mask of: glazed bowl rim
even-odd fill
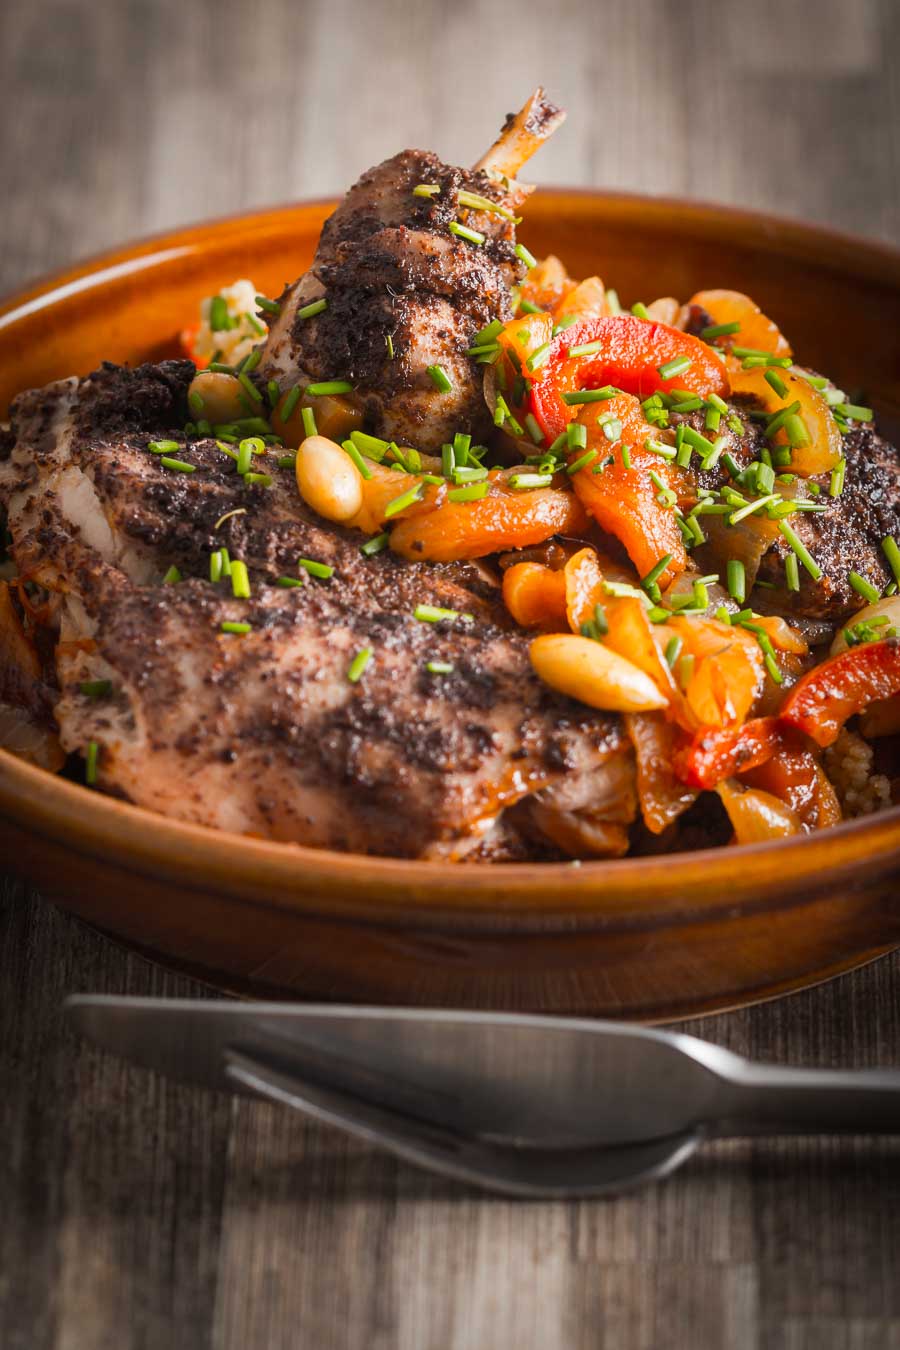
[[[156,876],[168,871],[190,886],[215,886],[249,902],[364,917],[388,906],[397,917],[426,910],[478,915],[488,911],[533,918],[544,911],[554,922],[624,914],[628,907],[650,902],[644,918],[665,916],[669,921],[733,906],[753,895],[764,876],[776,870],[782,884],[799,885],[830,868],[848,874],[867,864],[888,864],[900,849],[900,806],[835,826],[819,834],[752,846],[714,848],[623,859],[552,863],[457,864],[345,853],[230,834],[178,820],[97,792],[24,762],[0,748],[0,812],[50,840],[62,840],[81,853],[112,858],[141,873]],[[758,246],[782,255],[809,244],[834,265],[834,250],[870,265],[873,276],[887,263],[900,285],[900,247],[781,216],[695,200],[578,188],[547,187],[533,203],[539,208],[579,203],[609,214],[639,211],[663,221],[673,208],[681,212],[675,231],[702,224],[713,230],[732,221],[759,233]],[[146,268],[165,261],[165,247],[180,244],[189,254],[228,234],[299,211],[331,209],[335,199],[325,197],[228,215],[145,236],[46,274],[0,300],[0,327],[8,327],[38,308],[47,310],[73,293],[127,273],[129,263],[141,258]]]

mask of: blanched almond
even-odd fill
[[[533,667],[541,679],[560,692],[596,708],[608,711],[633,712],[648,711],[666,706],[667,702],[648,675],[622,656],[590,638],[571,634],[549,634],[538,637],[531,643],[530,654]]]
[[[299,491],[305,502],[316,512],[327,519],[336,522],[346,522],[359,511],[363,500],[363,480],[356,466],[341,446],[323,436],[315,435],[305,439],[298,449],[296,457],[296,475]]]

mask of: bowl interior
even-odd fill
[[[721,286],[748,291],[780,325],[803,362],[828,372],[852,394],[871,400],[888,419],[900,408],[900,253],[794,223],[718,208],[653,199],[551,190],[537,194],[528,206],[523,238],[537,255],[555,251],[577,277],[599,272],[626,304],[670,294],[683,299],[702,287]],[[165,871],[165,857],[216,880],[218,885],[293,903],[311,892],[356,912],[376,895],[423,907],[468,904],[475,908],[580,910],[649,900],[684,906],[685,891],[675,881],[693,877],[695,905],[725,904],[735,879],[731,851],[569,866],[483,868],[451,869],[399,861],[357,858],[289,846],[230,838],[224,862],[221,836],[96,796],[32,770],[0,751],[0,810],[13,815],[29,814],[47,837],[58,835],[81,847],[128,852]],[[276,295],[308,266],[330,204],[312,202],[192,227],[118,250],[33,286],[0,308],[0,408],[22,389],[73,373],[86,373],[105,359],[134,363],[175,354],[178,329],[194,320],[199,299],[239,277],[250,277],[263,292]],[[900,843],[900,812],[893,810],[876,821],[846,825],[822,837],[745,851],[748,878],[777,871],[796,880],[814,867],[896,851]]]

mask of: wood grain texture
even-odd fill
[[[60,1001],[71,990],[191,995],[203,990],[123,952],[7,881],[0,902],[0,1347],[11,1350],[513,1350],[899,1350],[900,1150],[857,1139],[716,1145],[662,1187],[609,1202],[522,1205],[487,1199],[416,1172],[284,1112],[155,1080],[79,1045],[62,1029]],[[900,233],[900,9],[890,0],[758,0],[750,7],[724,0],[565,0],[532,15],[519,4],[383,4],[150,0],[7,0],[0,17],[0,74],[8,108],[0,155],[5,204],[0,287],[133,235],[239,208],[334,191],[403,142],[432,146],[450,159],[473,160],[505,111],[539,80],[570,107],[570,122],[534,168],[540,179],[716,198],[893,239]],[[698,1024],[699,1033],[741,1052],[810,1064],[884,1065],[900,1058],[900,961],[895,956],[813,992]]]

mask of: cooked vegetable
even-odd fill
[[[839,822],[842,817],[840,805],[835,792],[814,755],[803,747],[785,742],[780,747],[778,753],[762,765],[742,772],[741,777],[746,785],[767,792],[789,807],[796,814],[805,830],[820,829]]]
[[[304,439],[297,452],[295,466],[298,489],[305,502],[320,515],[334,522],[347,522],[359,513],[363,502],[363,478],[355,464],[340,446],[320,434]]]
[[[563,628],[566,622],[566,573],[561,570],[556,571],[539,563],[526,561],[509,566],[503,574],[503,597],[509,611],[517,623],[526,628],[538,627]]]
[[[592,391],[609,386],[645,398],[658,390],[682,389],[701,396],[728,394],[729,380],[721,362],[704,342],[670,326],[625,314],[583,321],[564,330],[551,340],[547,355],[534,377],[530,396],[531,408],[549,443],[554,440],[571,420],[580,390]]]
[[[673,755],[678,735],[677,728],[660,713],[626,714],[625,724],[635,751],[638,794],[644,823],[653,834],[660,834],[673,823],[696,799],[698,791],[687,786],[676,777],[673,766]]]
[[[731,779],[718,784],[716,790],[725,807],[735,832],[735,841],[739,844],[752,844],[768,842],[798,834],[803,827],[795,811],[770,793],[757,789],[749,789]]]
[[[572,634],[549,634],[537,638],[531,643],[530,652],[532,664],[539,677],[559,692],[599,709],[622,712],[642,712],[664,707],[666,701],[646,674],[629,661],[604,645],[589,638]]]
[[[789,693],[781,710],[781,721],[804,732],[823,747],[832,744],[846,720],[875,702],[900,694],[900,639],[891,638],[862,644],[842,652],[816,667],[800,680]]]
[[[789,467],[791,472],[806,477],[831,472],[839,463],[842,456],[842,438],[836,419],[823,395],[800,374],[791,369],[778,372],[786,390],[780,395],[766,379],[763,369],[756,368],[733,373],[731,377],[734,394],[753,395],[770,416],[765,433],[770,445],[790,447]]]
[[[791,347],[774,322],[765,315],[751,298],[740,292],[720,289],[698,291],[687,304],[703,309],[710,317],[713,323],[701,332],[701,337],[725,349],[728,354],[726,361],[729,369],[737,370],[741,368],[743,358],[731,354],[734,347],[741,349],[754,349],[780,357],[791,357]]]
[[[673,757],[675,773],[680,781],[697,789],[714,789],[719,783],[764,763],[779,751],[784,743],[783,734],[776,717],[768,717],[748,721],[742,726],[723,727],[716,730],[703,728],[695,734],[692,740],[676,748]]]
[[[241,398],[244,391],[238,379],[234,376],[225,373],[202,370],[193,378],[188,390],[188,401],[193,409],[199,399],[196,411],[210,424],[229,423],[246,415]]]

